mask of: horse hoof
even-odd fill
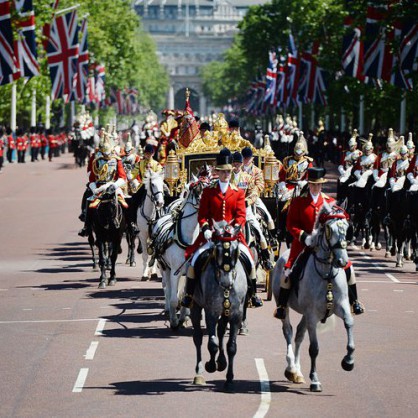
[[[382,246],[379,242],[376,246],[376,250],[380,250],[382,247]]]
[[[148,279],[149,281],[148,276],[142,276],[141,279],[141,281],[148,281]]]
[[[178,331],[179,327],[179,323],[175,324],[170,324],[170,326],[171,330],[176,331]]]
[[[216,365],[214,361],[210,361],[205,363],[205,370],[209,373],[214,373],[216,370]]]
[[[217,364],[217,371],[221,372],[225,370],[227,366],[227,362],[225,357],[223,358],[218,359]]]
[[[403,264],[398,262],[396,263],[396,267],[403,267]]]
[[[110,279],[108,283],[109,286],[115,286],[116,282],[116,279]]]
[[[99,284],[98,288],[101,289],[107,288],[106,287],[106,285],[105,281],[101,281]]]
[[[95,272],[99,271],[99,270],[98,266],[93,266],[92,270]]]
[[[285,371],[285,377],[290,381],[293,383],[302,384],[300,383],[305,383],[305,381],[302,375],[298,375],[297,372],[293,372],[286,370]]]
[[[206,383],[204,377],[200,375],[198,375],[194,377],[193,384],[198,385],[206,385]]]
[[[234,386],[233,382],[228,382],[227,380],[224,384],[224,391],[227,393],[234,393]]]
[[[322,387],[320,383],[312,383],[310,386],[310,391],[313,392],[322,392]]]
[[[389,258],[391,255],[390,251],[386,251],[385,254],[385,258]]]
[[[130,263],[130,267],[136,267],[136,262],[135,261]]]
[[[343,369],[343,370],[348,371],[352,371],[354,367],[354,363],[349,363],[347,362],[343,359],[341,363],[341,365]]]

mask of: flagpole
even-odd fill
[[[345,110],[342,106],[341,110],[341,114],[340,131],[342,133],[344,133],[346,128],[346,119]]]
[[[359,131],[360,135],[364,134],[364,95],[360,95],[359,115]]]
[[[50,97],[49,93],[46,97],[46,102],[45,119],[45,130],[49,130],[50,128]]]
[[[299,114],[298,119],[298,123],[299,129],[303,131],[303,106],[302,102],[299,102],[298,107]]]
[[[71,128],[74,124],[75,116],[75,101],[71,101],[70,104],[71,108],[70,119],[70,126]]]
[[[76,5],[70,7],[62,10],[56,11],[54,14],[54,16],[59,16],[63,14],[65,14],[80,7],[80,4],[76,4]]]
[[[33,89],[32,91],[32,95],[31,112],[31,127],[36,127],[36,89]]]
[[[403,92],[402,94],[402,98],[400,106],[400,127],[399,132],[401,135],[406,133],[406,92]]]
[[[11,97],[11,113],[10,126],[13,134],[15,133],[16,129],[16,109],[17,93],[17,89],[16,82],[12,82]]]

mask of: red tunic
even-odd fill
[[[316,218],[324,202],[324,200],[329,203],[334,202],[334,199],[322,193],[315,204],[309,192],[293,199],[292,199],[287,216],[286,227],[293,237],[289,258],[285,266],[287,268],[291,268],[295,260],[305,247],[304,243],[300,241],[302,233],[305,232],[308,234],[312,233]]]
[[[212,186],[204,189],[202,195],[199,208],[198,218],[198,222],[201,228],[207,223],[211,228],[214,221],[219,222],[223,220],[229,222],[233,221],[233,225],[238,224],[242,227],[246,224],[245,194],[243,190],[238,188],[234,185],[230,185],[224,195],[221,191],[218,182]],[[202,232],[200,232],[195,242],[186,249],[185,258],[189,258],[200,246],[206,242]],[[238,236],[238,241],[245,244],[245,238],[241,231]]]

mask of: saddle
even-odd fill
[[[196,277],[200,277],[202,272],[206,267],[209,262],[213,259],[213,249],[209,248],[201,253],[198,257],[195,262],[194,268]],[[239,254],[239,259],[243,267],[247,278],[248,288],[251,289],[252,284],[249,278],[251,273],[251,262],[245,253],[241,252]]]
[[[309,248],[310,247],[306,247],[299,255],[295,261],[292,267],[291,271],[289,275],[289,279],[291,284],[291,288],[294,289],[296,296],[298,295],[299,281],[302,279],[305,269],[309,256],[313,253],[313,249]]]

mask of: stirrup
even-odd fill
[[[281,305],[277,307],[273,315],[275,318],[280,319],[282,320],[286,318],[286,309],[288,309],[284,306]]]
[[[360,302],[356,300],[356,302],[355,300],[351,306],[351,310],[354,315],[359,315],[363,313],[364,313],[365,309],[364,310],[364,305]]]
[[[91,232],[89,228],[85,227],[83,227],[78,233],[79,236],[83,237],[87,237],[90,235],[90,231]]]
[[[263,302],[259,296],[255,295],[253,297],[252,295],[250,302],[251,300],[251,307],[256,308],[263,306]]]

